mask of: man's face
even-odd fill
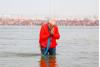
[[[49,19],[49,26],[51,30],[55,25],[56,23],[55,19],[51,19],[50,21]]]
[[[50,22],[49,25],[50,29],[51,29],[56,25],[52,25]]]

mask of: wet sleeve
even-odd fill
[[[49,30],[46,30],[44,26],[42,26],[40,32],[40,39],[42,40],[47,39],[50,35],[51,34],[47,31]]]
[[[60,37],[59,30],[58,32],[58,27],[56,26],[54,30],[54,34],[53,37],[57,39],[61,38]]]

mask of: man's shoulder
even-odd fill
[[[43,23],[41,26],[41,28],[47,28],[47,23]]]
[[[57,24],[56,26],[55,24],[55,28],[58,28]]]
[[[42,27],[47,26],[47,23],[43,23],[42,26]]]

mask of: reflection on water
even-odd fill
[[[41,57],[40,62],[40,67],[57,67],[57,66],[56,63],[57,65],[56,61],[56,57],[55,56],[49,57],[51,56],[47,56],[45,57]]]

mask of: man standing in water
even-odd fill
[[[60,33],[59,35],[58,27],[57,27],[55,19],[50,20],[48,23],[42,25],[40,32],[40,34],[39,41],[42,55],[46,56],[47,55],[56,55],[56,47],[57,45],[56,40],[60,38]]]

